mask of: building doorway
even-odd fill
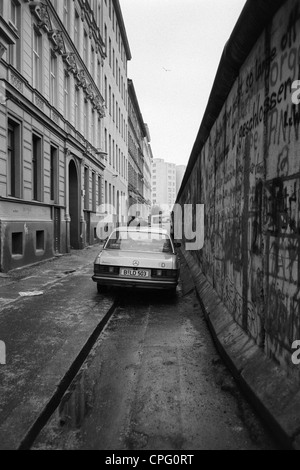
[[[76,249],[80,249],[79,231],[80,233],[79,226],[79,186],[77,169],[74,161],[72,159],[69,165],[69,204],[70,226],[70,244],[71,248]]]
[[[54,222],[54,252],[56,253],[60,253],[60,235],[61,237],[60,228],[60,208],[56,207],[54,207],[54,216],[53,214]]]

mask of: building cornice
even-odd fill
[[[111,0],[113,1],[113,5],[115,9],[120,30],[127,58],[128,62],[132,57],[129,45],[128,39],[124,22],[119,0]]]
[[[143,138],[147,137],[147,131],[140,109],[137,97],[133,83],[132,79],[128,79],[128,94],[131,101],[135,110],[138,120],[140,127],[142,131]],[[130,118],[130,113],[128,113],[128,114]]]

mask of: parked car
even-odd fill
[[[94,262],[94,274],[92,278],[97,284],[98,291],[100,292],[103,286],[119,286],[145,288],[164,289],[175,292],[178,283],[179,271],[179,264],[175,248],[181,244],[175,244],[165,229],[146,227],[128,227],[119,227],[111,233]]]

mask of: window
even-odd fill
[[[101,89],[101,63],[98,59],[97,64],[97,85],[100,92]]]
[[[111,86],[109,86],[109,113],[111,116],[112,112],[112,108],[111,93]]]
[[[69,109],[70,95],[69,97],[70,91],[70,82],[68,73],[67,73],[65,69],[64,84],[64,116],[67,121],[69,118]]]
[[[97,145],[97,146],[100,150],[102,147],[102,131],[101,120],[97,118],[97,114],[95,113],[96,124],[97,122],[98,124],[97,138],[98,136]]]
[[[109,37],[109,65],[111,68],[111,40]]]
[[[85,136],[88,141],[89,133],[89,106],[87,101],[85,101],[84,106],[84,118],[85,132]]]
[[[69,0],[64,0],[63,9],[63,21],[64,25],[68,30],[69,24]]]
[[[113,168],[115,168],[115,143],[114,139],[112,144],[113,156]]]
[[[44,231],[36,231],[36,251],[44,251],[45,247],[45,242]]]
[[[12,245],[12,255],[22,255],[23,253],[23,233],[21,232],[14,232],[16,233],[12,233],[11,243]]]
[[[9,45],[8,58],[10,65],[16,68],[20,71],[21,67],[21,41],[20,34],[21,36],[20,19],[20,6],[16,0],[10,0],[10,14],[9,23],[13,28],[17,36],[15,40],[15,44]]]
[[[56,203],[58,202],[58,148],[51,145],[50,148],[50,199]]]
[[[74,101],[75,115],[75,126],[76,130],[80,131],[80,93],[79,89],[75,87],[75,97]]]
[[[96,176],[95,172],[92,172],[92,211],[95,212],[96,212]]]
[[[84,209],[87,210],[89,209],[89,170],[86,166],[84,169],[84,188],[85,192],[84,197]]]
[[[33,200],[38,201],[42,201],[42,138],[37,135],[33,134],[32,139],[32,196]]]
[[[15,0],[11,0],[10,5],[10,22],[17,30],[18,26],[18,6]]]
[[[102,203],[102,185],[101,178],[102,180],[101,176],[98,176],[98,205],[100,206]]]
[[[112,162],[112,146],[111,139],[111,135],[109,135],[109,163],[111,166]]]
[[[55,107],[57,103],[57,62],[56,57],[52,54],[54,53],[50,52],[50,101],[51,105]]]
[[[90,65],[90,70],[93,77],[94,75],[94,69],[95,65],[94,64],[95,52],[93,46],[91,46],[91,50]]]
[[[95,113],[92,109],[91,118],[91,142],[93,146],[95,143]]]
[[[37,90],[42,91],[42,72],[43,74],[42,67],[42,37],[39,32],[35,29],[34,28],[33,35],[33,85]]]
[[[104,134],[104,150],[107,154],[108,151],[107,142],[107,130],[105,127]]]
[[[21,125],[11,120],[8,120],[7,150],[7,195],[20,198],[21,196],[21,133]]]
[[[11,125],[8,128],[8,151],[7,172],[7,179],[8,195],[13,196],[14,196],[15,192],[15,154],[14,129]]]
[[[88,63],[88,35],[86,31],[87,30],[84,30],[84,34],[83,51],[83,58],[86,64]]]
[[[80,46],[80,18],[79,14],[76,9],[75,11],[75,15],[74,28],[74,42],[76,46],[77,50],[79,50]]]

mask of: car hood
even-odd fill
[[[152,268],[157,269],[161,268],[170,269],[177,269],[177,258],[175,254],[163,253],[132,252],[124,251],[120,250],[103,250],[97,259],[96,262],[100,263],[104,265],[124,266],[129,267],[137,267],[133,263],[138,260],[139,264],[139,268]]]

